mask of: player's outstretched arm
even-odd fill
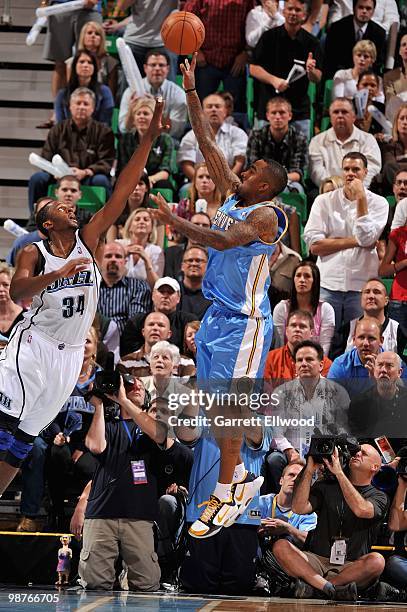
[[[191,65],[186,58],[185,63],[180,65],[181,71],[183,75],[183,86],[187,93],[187,103],[189,116],[192,128],[196,137],[201,151],[204,157],[211,177],[214,182],[220,191],[222,195],[235,192],[241,181],[235,173],[231,170],[223,153],[215,143],[214,135],[208,119],[203,111],[199,98],[195,89],[195,79],[196,53],[194,53]]]
[[[127,164],[120,174],[116,184],[112,195],[104,207],[95,214],[87,225],[82,229],[82,235],[85,242],[94,254],[97,247],[100,236],[114,223],[123,211],[126,205],[128,198],[135,188],[139,181],[145,167],[150,150],[152,145],[155,140],[167,126],[163,121],[162,114],[164,106],[164,102],[162,98],[157,98],[153,116],[149,128]]]
[[[155,196],[151,196],[159,208],[151,211],[154,217],[165,224],[169,225],[195,242],[199,244],[209,246],[220,251],[239,246],[243,246],[259,239],[268,243],[273,243],[276,239],[278,228],[277,216],[271,207],[258,208],[247,217],[247,220],[233,225],[225,232],[203,228],[173,214],[161,194]]]
[[[35,276],[35,272],[38,262],[39,252],[36,246],[31,244],[22,249],[19,255],[16,270],[11,282],[10,291],[10,296],[13,301],[25,299],[30,299],[58,279],[72,276],[78,272],[88,269],[91,259],[83,257],[74,259],[69,261],[63,266],[57,270],[43,275]]]

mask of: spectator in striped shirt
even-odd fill
[[[151,311],[152,304],[151,299],[151,292],[147,282],[137,278],[130,278],[126,276],[126,255],[123,246],[116,242],[105,244],[100,262],[100,266],[103,279],[101,283],[98,307],[98,311],[103,315],[115,321],[121,334],[129,318],[138,313],[147,313]]]

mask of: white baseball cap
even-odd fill
[[[166,276],[161,278],[157,280],[154,286],[154,289],[158,289],[164,286],[168,286],[172,288],[175,292],[180,292],[180,286],[177,280],[171,277]]]

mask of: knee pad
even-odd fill
[[[14,467],[20,467],[32,449],[34,441],[36,436],[30,435],[20,430],[17,430],[14,436],[11,444],[8,449],[4,459],[5,462]]]

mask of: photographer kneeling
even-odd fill
[[[112,589],[115,579],[115,561],[120,553],[128,568],[128,582],[130,590],[153,591],[159,589],[160,569],[154,547],[153,525],[157,517],[157,479],[154,469],[161,451],[156,445],[165,443],[167,432],[166,425],[147,414],[148,396],[141,381],[133,377],[127,377],[125,386],[122,378],[117,396],[107,396],[120,405],[120,420],[105,423],[103,401],[94,395],[91,400],[95,408],[95,413],[85,441],[86,445],[99,461],[93,477],[85,517],[83,532],[83,546],[80,557],[79,572],[82,586],[91,589]]]
[[[377,528],[385,516],[388,506],[388,497],[371,484],[373,478],[381,466],[380,454],[371,446],[363,443],[360,450],[351,458],[349,464],[349,478],[344,473],[336,446],[330,461],[324,459],[325,468],[336,478],[325,478],[316,482],[311,486],[313,475],[318,466],[313,457],[308,456],[306,466],[301,475],[292,500],[292,511],[298,514],[309,514],[315,511],[318,517],[317,527],[307,537],[307,551],[302,551],[286,539],[280,539],[273,545],[273,554],[288,575],[297,578],[294,596],[301,598],[321,597],[327,599],[357,601],[357,586],[366,589],[380,576],[384,567],[384,559],[379,553],[370,553],[370,546],[374,544]]]

